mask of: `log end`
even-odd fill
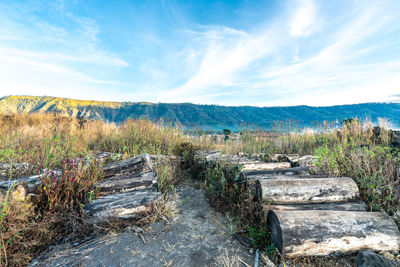
[[[267,218],[267,223],[271,232],[271,238],[272,242],[277,249],[283,254],[283,238],[282,233],[281,224],[278,217],[274,211],[270,210],[268,213]]]

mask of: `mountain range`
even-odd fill
[[[176,122],[188,128],[195,127],[207,130],[220,130],[225,129],[238,130],[243,126],[258,128],[271,128],[278,122],[284,122],[291,121],[300,127],[311,127],[324,121],[337,123],[349,118],[355,118],[368,119],[377,124],[379,118],[385,118],[394,125],[400,125],[400,103],[369,103],[323,107],[301,106],[275,107],[231,106],[209,105],[200,105],[189,103],[159,103],[137,102],[110,102],[79,100],[53,97],[19,96],[5,96],[0,99],[0,113],[31,112],[55,112],[70,116],[81,116],[88,119],[97,119],[109,122],[120,123],[130,118],[137,119],[141,118],[153,121]]]

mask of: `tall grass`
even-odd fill
[[[14,114],[12,115],[0,115],[0,163],[7,163],[11,165],[9,176],[15,177],[12,166],[16,163],[29,162],[27,174],[46,169],[62,170],[60,174],[48,173],[43,174],[37,198],[26,202],[17,202],[8,195],[2,196],[0,208],[0,264],[18,265],[25,264],[47,245],[81,227],[81,207],[97,194],[93,185],[102,178],[101,165],[96,161],[88,160],[94,151],[107,151],[121,154],[126,158],[145,153],[160,155],[176,155],[184,158],[182,168],[190,170],[192,175],[196,175],[194,151],[198,149],[218,149],[225,153],[235,154],[239,152],[272,154],[277,153],[298,154],[302,155],[309,154],[317,156],[316,171],[323,175],[346,176],[353,177],[360,187],[362,198],[367,201],[372,210],[383,209],[400,224],[400,191],[399,182],[400,168],[399,151],[391,147],[390,131],[383,128],[377,131],[371,123],[348,119],[340,128],[331,128],[327,123],[310,130],[300,129],[290,122],[276,124],[274,128],[268,131],[245,128],[239,133],[219,137],[207,135],[193,137],[185,135],[184,129],[176,125],[159,123],[155,124],[145,120],[129,120],[120,125],[95,121],[63,117],[56,114]],[[201,172],[205,177],[204,184],[209,192],[214,193],[222,192],[229,197],[226,185],[238,175],[238,169],[221,166]],[[183,175],[179,170],[179,164],[166,160],[156,166],[162,191],[168,192]],[[76,214],[70,217],[65,214]]]
[[[177,152],[188,139],[184,134],[183,129],[171,124],[156,124],[143,120],[129,120],[120,125],[98,121],[85,120],[79,117],[75,118],[64,117],[57,114],[22,114],[0,115],[0,163],[6,163],[10,164],[9,178],[17,177],[24,174],[12,172],[16,163],[28,163],[29,167],[25,174],[40,174],[40,185],[35,189],[36,197],[29,197],[24,203],[13,198],[8,191],[0,200],[0,265],[18,266],[26,264],[45,247],[71,234],[80,235],[87,230],[83,218],[82,208],[85,204],[96,196],[95,184],[102,179],[102,165],[91,155],[98,150],[119,153],[126,158],[145,153],[171,155]],[[157,171],[160,178],[160,190],[169,191],[181,175],[177,169],[180,165],[167,161],[157,164]]]

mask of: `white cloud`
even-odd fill
[[[195,38],[203,46],[199,47],[201,56],[200,61],[193,64],[198,64],[198,68],[192,76],[181,87],[174,89],[171,93],[175,96],[179,96],[191,94],[201,95],[203,93],[207,93],[207,89],[218,87],[236,86],[240,81],[241,72],[245,71],[252,64],[258,60],[262,59],[269,55],[277,49],[282,40],[274,26],[265,31],[253,34],[225,27],[215,27],[204,32],[198,33]]]
[[[290,24],[290,33],[292,36],[299,37],[307,36],[311,32],[311,28],[314,24],[316,13],[316,7],[315,3],[311,0],[296,0],[296,9],[293,17]]]
[[[44,94],[107,100],[212,103],[231,105],[296,105],[300,104],[327,105],[368,101],[384,101],[391,95],[396,95],[400,91],[399,84],[400,63],[398,53],[393,56],[385,54],[385,48],[393,49],[400,39],[399,6],[396,1],[356,2],[349,4],[345,1],[339,13],[330,10],[328,2],[316,2],[309,0],[289,0],[287,4],[263,23],[242,28],[229,25],[191,25],[172,33],[167,39],[144,30],[146,39],[121,40],[138,44],[132,49],[144,54],[134,59],[128,54],[123,56],[117,51],[112,52],[102,49],[101,29],[94,20],[69,15],[77,26],[72,30],[41,21],[32,23],[32,27],[22,27],[17,20],[10,22],[0,15],[0,22],[9,23],[0,29],[0,94]],[[30,42],[36,45],[41,43],[34,40],[34,36],[41,36],[49,46],[42,49],[32,49],[9,45],[13,42]],[[157,47],[154,52],[146,46]]]

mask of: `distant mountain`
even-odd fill
[[[63,98],[49,97],[7,96],[0,99],[0,113],[27,112],[58,112],[65,115],[75,116],[79,115],[86,118],[119,123],[129,118],[141,118],[153,121],[163,120],[169,122],[177,122],[187,127],[196,127],[204,129],[219,130],[226,128],[234,130],[240,129],[242,125],[248,125],[259,128],[271,128],[275,122],[279,122],[291,120],[295,122],[301,127],[308,127],[324,121],[341,121],[347,118],[368,118],[376,123],[379,118],[386,118],[395,125],[400,125],[400,103],[371,103],[322,107],[299,106],[281,107],[265,107],[239,106],[199,105],[188,103],[175,104],[138,102],[108,102],[77,100]]]

